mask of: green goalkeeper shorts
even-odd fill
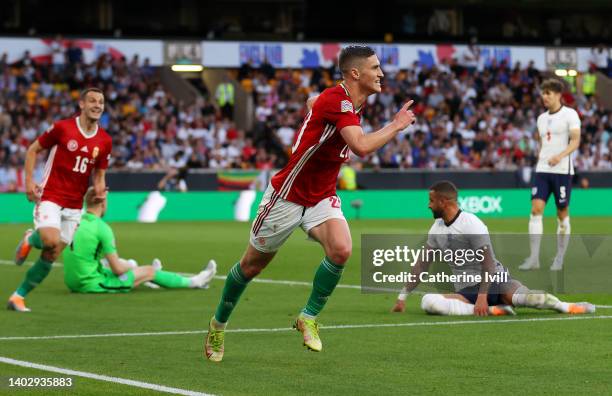
[[[75,292],[84,293],[116,293],[129,292],[134,288],[135,276],[132,270],[130,270],[119,276],[115,274],[109,269],[103,268],[100,274],[100,276],[89,281],[79,287]]]

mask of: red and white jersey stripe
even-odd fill
[[[342,84],[335,87],[324,90],[314,103],[312,110],[308,113],[295,138],[288,164],[275,175],[271,181],[272,185],[279,197],[291,202],[308,207],[314,206],[322,200],[336,194],[336,182],[341,165],[349,158],[349,148],[339,132],[346,126],[360,126],[360,109],[355,110],[346,88]]]

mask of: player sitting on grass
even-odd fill
[[[161,270],[161,263],[155,259],[153,265],[139,266],[132,261],[119,258],[115,244],[113,232],[110,226],[102,220],[107,208],[107,199],[97,202],[94,191],[91,187],[85,195],[87,211],[82,217],[80,225],[75,235],[72,243],[64,252],[64,264],[65,284],[71,291],[85,293],[108,293],[127,292],[141,284],[149,281],[166,288],[205,288],[216,273],[216,263],[211,259],[205,269],[195,276],[187,277],[171,272]],[[103,259],[108,262],[108,268],[102,263]]]
[[[456,294],[425,294],[422,299],[421,306],[426,313],[444,315],[476,315],[481,316],[514,314],[511,306],[553,310],[563,313],[580,314],[596,312],[592,304],[584,302],[578,303],[561,302],[555,295],[529,289],[516,280],[512,279],[508,276],[505,282],[485,281],[478,283],[455,283]],[[452,182],[442,181],[432,185],[429,194],[429,208],[436,219],[429,232],[426,249],[439,249],[456,251],[460,249],[483,250],[484,259],[480,261],[474,260],[461,265],[454,263],[448,263],[454,274],[479,274],[485,279],[484,273],[504,273],[508,271],[495,257],[486,225],[476,215],[461,211],[457,203],[458,191]],[[401,292],[392,312],[401,312],[405,311],[405,300],[408,294],[419,285],[419,274],[428,270],[430,263],[419,260],[412,269],[416,281],[408,283]]]

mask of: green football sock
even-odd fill
[[[181,288],[189,288],[191,283],[190,279],[188,278],[172,272],[164,271],[160,270],[155,272],[155,276],[153,282],[163,287],[168,288],[174,289]]]
[[[325,305],[329,297],[333,292],[341,277],[344,267],[333,263],[327,256],[322,261],[315,274],[312,291],[306,306],[302,311],[305,314],[313,317],[318,315]]]
[[[16,293],[22,297],[24,297],[47,277],[52,267],[52,263],[40,257],[28,271],[27,271],[25,279],[16,291]]]
[[[220,302],[215,313],[215,320],[220,323],[226,323],[234,308],[250,280],[246,279],[240,267],[240,263],[238,262],[232,267],[227,276]]]
[[[38,230],[36,230],[29,236],[28,241],[28,243],[34,247],[38,249],[42,249],[43,247],[42,241]]]

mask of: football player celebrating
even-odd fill
[[[112,149],[112,138],[97,124],[104,110],[104,96],[102,90],[95,88],[88,88],[81,93],[79,102],[80,114],[76,117],[57,121],[31,144],[27,151],[25,165],[26,191],[27,199],[36,203],[34,210],[34,219],[35,231],[27,230],[16,249],[15,261],[18,266],[24,263],[32,247],[42,250],[41,255],[27,272],[24,280],[8,300],[8,309],[23,312],[31,311],[25,304],[25,297],[46,278],[52,268],[52,264],[59,256],[65,247],[70,244],[80,221],[84,195],[88,189],[90,177],[93,173],[93,186],[97,200],[103,200],[106,194],[105,173]],[[44,150],[50,150],[42,181],[40,186],[33,181],[33,171],[38,153]]]
[[[314,351],[322,351],[322,346],[316,319],[336,287],[352,251],[352,242],[348,225],[342,213],[340,200],[336,194],[336,182],[341,165],[349,159],[349,150],[362,157],[379,149],[414,121],[415,115],[408,109],[412,101],[405,104],[394,117],[393,121],[377,131],[365,135],[359,123],[363,106],[368,96],[381,92],[381,81],[383,74],[378,58],[371,48],[364,46],[349,46],[342,50],[339,57],[339,67],[343,75],[343,82],[337,86],[325,90],[315,99],[310,99],[308,105],[310,109],[296,135],[289,163],[274,176],[262,200],[250,234],[250,242],[242,258],[229,271],[219,304],[210,322],[205,344],[205,356],[212,361],[221,361],[224,353],[224,330],[231,314],[248,283],[266,267],[278,250],[296,228],[300,227],[313,239],[321,244],[325,253],[315,273],[311,295],[295,321],[293,326],[302,333],[304,346]]]

